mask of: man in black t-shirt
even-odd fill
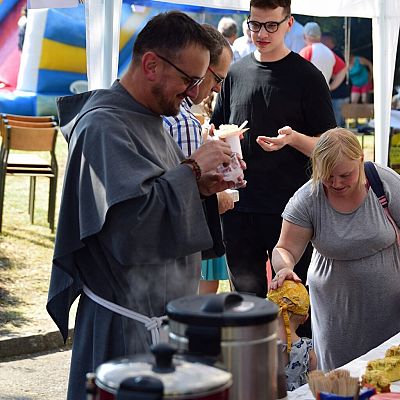
[[[211,121],[218,128],[220,124],[240,124],[246,120],[250,129],[244,136],[242,143],[243,158],[247,164],[246,176],[247,187],[240,191],[240,200],[232,211],[227,212],[223,217],[224,236],[227,246],[227,258],[232,284],[236,290],[255,294],[265,298],[267,290],[265,266],[279,237],[281,226],[281,214],[287,202],[294,192],[309,179],[309,157],[320,134],[336,125],[328,86],[321,72],[309,62],[287,48],[284,43],[284,36],[293,26],[293,18],[290,13],[290,0],[251,0],[248,24],[256,50],[232,65],[219,96]],[[297,265],[296,272],[305,283],[311,252],[311,247]]]

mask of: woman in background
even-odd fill
[[[365,57],[350,55],[349,73],[349,77],[352,85],[351,92],[351,103],[357,103],[361,100],[362,103],[368,103],[368,93],[372,90],[372,86],[373,68],[372,63]]]

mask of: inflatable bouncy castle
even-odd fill
[[[26,27],[25,39],[21,53],[18,49],[18,20],[21,14],[21,9],[26,5],[26,1],[14,0],[0,0],[0,57],[2,61],[0,67],[0,112],[15,114],[36,115],[56,114],[55,100],[57,96],[70,94],[86,89],[85,85],[87,81],[86,68],[86,43],[85,10],[84,5],[72,8],[29,9]],[[137,34],[151,16],[158,12],[149,8],[141,8],[139,13],[129,4],[124,3],[122,7],[121,20],[119,66],[119,76],[123,73],[131,59],[133,44]]]
[[[21,15],[21,9],[26,3],[25,1],[9,0],[0,0],[0,83],[0,89],[15,90],[17,83],[17,78],[20,61],[20,53],[18,49],[18,21]]]
[[[85,5],[81,4],[74,8],[48,8],[28,10],[25,38],[23,45],[22,52],[18,50],[18,22],[23,7],[27,4],[27,0],[0,0],[0,113],[32,115],[56,115],[55,98],[87,90],[87,84]],[[118,76],[122,75],[127,68],[131,60],[133,44],[138,34],[150,18],[161,12],[173,9],[179,9],[198,21],[212,23],[212,21],[206,21],[206,15],[214,10],[203,7],[146,0],[122,0],[120,31]],[[228,13],[231,11],[220,9],[217,13]]]

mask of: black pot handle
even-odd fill
[[[134,377],[128,378],[122,381],[117,391],[116,400],[163,400],[163,393],[164,389],[162,381],[154,377],[148,376],[138,376]]]
[[[155,358],[155,364],[152,369],[154,372],[161,373],[170,373],[176,371],[173,362],[173,356],[178,350],[169,343],[159,343],[156,345],[152,345],[150,349],[153,354]]]
[[[224,293],[216,295],[212,295],[204,304],[201,309],[202,311],[212,313],[221,313],[235,306],[237,306],[243,301],[243,297],[237,293]]]

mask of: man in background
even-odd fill
[[[286,47],[293,51],[297,53],[306,46],[303,33],[303,25],[301,24],[293,17],[293,21],[294,21],[292,26],[285,36],[285,43]]]
[[[232,46],[237,37],[238,30],[236,21],[233,18],[229,17],[222,17],[219,22],[217,27],[218,31],[222,34],[229,43]]]
[[[203,81],[199,86],[199,90],[196,97],[188,97],[183,100],[179,114],[175,116],[163,117],[165,127],[181,148],[186,157],[190,157],[202,142],[202,125],[191,110],[192,105],[198,105],[212,93],[220,93],[222,82],[225,78],[232,60],[232,50],[227,40],[211,25],[204,24],[203,26],[210,38],[210,63]],[[225,249],[222,240],[222,235],[219,215],[234,207],[234,203],[230,195],[224,191],[215,196],[209,196],[203,203],[214,242],[213,249],[203,253],[203,258],[200,284],[199,289],[199,294],[216,293],[219,285],[219,280],[227,280],[228,276],[224,253]]]
[[[234,41],[233,46],[234,61],[236,61],[253,52],[256,48],[251,38],[250,30],[249,30],[247,25],[247,21],[245,20],[242,24],[243,36],[242,36],[238,38]]]
[[[304,38],[307,46],[301,50],[299,54],[307,60],[313,63],[322,73],[331,91],[336,89],[343,81],[345,79],[347,70],[345,62],[330,49],[321,42],[321,30],[319,26],[316,22],[309,22],[304,27]]]

